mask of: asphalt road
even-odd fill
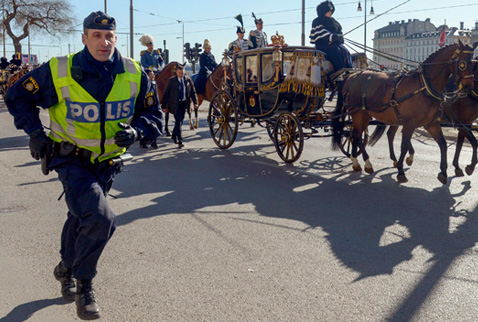
[[[286,165],[280,160],[264,129],[243,125],[233,146],[225,151],[216,148],[209,135],[204,113],[201,113],[200,129],[192,131],[185,126],[185,147],[177,150],[168,137],[159,138],[159,150],[142,150],[136,145],[129,151],[136,156],[117,178],[109,200],[117,216],[118,228],[100,260],[95,285],[104,321],[446,321],[478,321],[477,198],[478,183],[475,175],[456,178],[450,164],[448,184],[442,186],[436,178],[439,168],[439,150],[435,143],[419,132],[413,140],[417,152],[413,166],[407,168],[408,184],[398,184],[395,179],[396,171],[390,164],[385,139],[369,149],[375,174],[353,173],[349,159],[330,148],[330,139],[307,139],[301,159],[293,165]],[[62,187],[54,174],[42,175],[39,162],[30,158],[27,136],[13,128],[11,116],[0,106],[0,322],[39,321],[77,321],[75,306],[61,301],[59,285],[51,273],[57,262],[61,228],[66,217],[66,206],[63,199],[58,201]],[[471,149],[466,145],[461,158],[463,166],[471,159]],[[450,142],[449,161],[455,146]]]

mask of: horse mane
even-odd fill
[[[440,53],[446,49],[447,49],[453,46],[458,46],[458,44],[454,43],[453,44],[449,44],[444,47],[443,47],[429,55],[422,63],[422,64],[426,64],[431,62],[432,61],[437,57],[434,57],[440,54]]]

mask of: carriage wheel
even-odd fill
[[[274,130],[274,142],[277,152],[283,161],[290,163],[297,161],[303,151],[304,139],[302,128],[298,118],[293,114],[287,112],[280,115],[277,120]]]
[[[266,120],[266,129],[269,137],[271,141],[275,144],[274,130],[275,126],[275,120],[273,119],[269,119],[271,120]]]
[[[210,132],[215,144],[222,149],[227,149],[233,144],[236,138],[238,129],[237,107],[230,93],[221,90],[216,92],[213,96],[210,102],[208,119]]]
[[[344,133],[341,146],[340,145],[340,149],[342,152],[346,157],[350,157],[351,156],[352,144],[353,126],[351,122],[351,118],[348,114],[345,120],[346,124],[344,128]],[[361,139],[366,147],[368,140],[368,131],[364,131]],[[362,152],[359,148],[357,156],[358,154],[359,156]]]

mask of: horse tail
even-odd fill
[[[378,141],[383,135],[388,126],[384,123],[380,122],[378,122],[374,131],[369,138],[368,143],[368,144],[372,146],[376,144]]]
[[[339,84],[339,87],[337,91],[337,102],[333,117],[331,122],[332,124],[332,149],[335,150],[339,149],[342,143],[342,138],[344,134],[344,107],[343,100],[342,84]]]

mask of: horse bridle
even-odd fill
[[[462,51],[458,48],[457,48],[451,58],[448,62],[433,63],[429,65],[436,64],[443,64],[447,63],[450,64],[455,62],[455,77],[456,75],[455,85],[461,89],[461,81],[470,78],[474,78],[474,73],[470,73],[469,75],[461,76],[459,72],[464,72],[468,67],[468,60],[458,59],[459,54],[462,53],[473,55],[473,51]],[[427,92],[431,96],[438,100],[443,101],[443,96],[436,93],[430,85],[427,77],[423,68],[423,64],[421,64],[419,70],[420,77]],[[437,74],[438,76],[441,72]],[[471,63],[471,57],[470,60]]]

